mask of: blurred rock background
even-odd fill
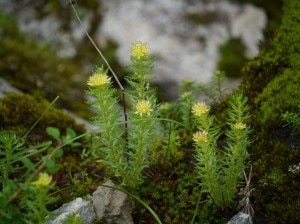
[[[155,84],[162,89],[161,100],[171,100],[176,98],[178,83],[186,79],[194,81],[207,83],[217,69],[224,70],[229,77],[233,78],[231,83],[236,85],[240,77],[243,64],[258,54],[260,40],[264,39],[264,31],[267,25],[268,19],[274,12],[269,10],[271,5],[276,8],[276,4],[266,1],[263,5],[255,0],[228,1],[224,0],[121,0],[88,0],[86,1],[77,1],[75,6],[87,30],[97,43],[121,79],[128,73],[126,66],[130,63],[129,58],[131,44],[138,41],[146,42],[150,45],[152,52],[156,59],[154,72],[156,79]],[[95,50],[89,42],[75,17],[67,0],[36,1],[28,0],[0,0],[1,22],[1,51],[0,76],[4,78],[22,91],[28,93],[43,93],[49,100],[56,95],[61,95],[60,106],[65,107],[84,117],[88,116],[84,108],[84,91],[87,78],[95,68],[103,63]],[[7,44],[7,38],[12,42]]]

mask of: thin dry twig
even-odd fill
[[[246,174],[244,170],[244,177],[246,182],[246,186],[245,187],[242,191],[241,194],[244,196],[239,203],[239,208],[241,208],[241,212],[242,212],[249,215],[250,217],[250,222],[251,224],[253,223],[252,220],[254,216],[254,210],[251,204],[250,199],[251,193],[254,189],[250,187],[252,175],[252,167],[251,165],[250,171],[248,176],[247,178]]]

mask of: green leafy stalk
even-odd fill
[[[130,112],[128,117],[131,124],[130,130],[128,133],[128,157],[130,158],[129,163],[130,170],[133,172],[130,174],[132,182],[131,185],[136,186],[142,183],[143,179],[142,174],[143,170],[150,165],[151,160],[150,156],[156,141],[157,127],[158,122],[154,119],[157,117],[156,112],[156,100],[154,90],[150,88],[150,82],[152,79],[151,74],[153,67],[153,58],[149,56],[149,49],[148,45],[141,43],[136,43],[131,50],[131,61],[134,63],[129,67],[133,73],[125,78],[133,89],[126,93],[133,105],[132,111]]]
[[[215,126],[213,116],[209,115],[208,110],[209,110],[205,103],[198,103],[193,106],[192,114],[193,113],[197,124],[198,130],[193,136],[193,140],[195,141],[196,153],[196,166],[201,183],[202,191],[209,193],[216,205],[222,207],[230,205],[237,193],[237,188],[242,177],[243,172],[246,167],[246,160],[248,157],[248,153],[246,149],[249,144],[248,137],[249,133],[249,129],[246,125],[246,122],[249,117],[247,104],[247,100],[244,98],[242,93],[238,92],[232,95],[232,97],[229,103],[228,116],[229,116],[228,123],[230,129],[226,132],[227,140],[227,145],[224,150],[224,153],[220,154],[217,149],[217,141],[220,129]]]
[[[117,104],[118,100],[115,96],[115,90],[111,86],[110,79],[107,75],[107,71],[102,68],[98,68],[94,74],[89,78],[88,84],[90,87],[87,93],[90,95],[95,97],[95,100],[90,104],[95,108],[97,113],[93,121],[94,125],[95,124],[102,128],[102,133],[100,137],[96,135],[95,140],[96,143],[93,147],[95,157],[100,155],[101,153],[104,157],[104,162],[107,167],[113,172],[116,177],[121,177],[123,184],[126,184],[127,181],[125,180],[127,176],[126,172],[127,166],[126,158],[124,157],[125,151],[125,141],[123,137],[124,133],[124,128],[120,127],[120,123],[119,120],[122,113],[120,109]],[[100,150],[99,148],[99,143],[103,146]]]
[[[246,160],[248,157],[247,147],[249,144],[248,136],[250,131],[246,124],[247,119],[249,118],[247,102],[246,98],[244,98],[242,93],[238,92],[233,94],[229,104],[228,117],[229,115],[228,124],[230,128],[226,133],[227,139],[227,147],[225,147],[225,156],[223,160],[224,184],[223,196],[226,204],[230,204],[237,192],[237,187],[243,175],[243,172],[246,167]]]
[[[217,145],[216,141],[219,134],[219,130],[214,124],[214,118],[208,114],[208,110],[207,106],[203,103],[194,104],[193,111],[199,130],[198,132],[194,133],[193,138],[195,142],[196,152],[195,156],[196,160],[196,168],[198,171],[199,177],[201,181],[202,191],[209,193],[212,198],[216,204],[220,204],[222,199],[220,187],[218,183],[220,182],[220,171],[219,162],[217,158]]]

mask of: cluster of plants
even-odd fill
[[[254,221],[260,223],[297,223],[298,215],[299,197],[296,191],[299,177],[299,93],[297,86],[299,82],[299,42],[296,34],[300,27],[294,22],[300,16],[296,13],[300,6],[299,2],[287,1],[281,27],[272,41],[266,44],[257,58],[246,65],[245,70],[246,77],[241,87],[230,95],[224,96],[222,87],[224,72],[216,72],[211,82],[207,86],[189,81],[181,83],[178,101],[161,103],[157,100],[155,89],[150,85],[154,78],[151,74],[154,64],[148,44],[138,42],[132,46],[130,58],[132,63],[128,68],[132,73],[124,77],[130,88],[124,88],[109,65],[107,69],[103,66],[97,68],[87,81],[88,89],[86,93],[92,99],[89,103],[95,110],[95,115],[91,122],[100,128],[95,132],[87,133],[59,112],[52,108],[50,104],[27,95],[9,94],[0,101],[0,167],[2,172],[0,178],[0,223],[43,223],[52,216],[50,211],[74,197],[87,194],[95,188],[95,178],[101,173],[107,178],[113,179],[117,185],[116,189],[126,192],[137,201],[133,219],[138,223],[224,223],[240,209],[253,216],[249,200],[251,196],[256,214]],[[244,171],[248,172],[248,161],[252,161],[254,191],[250,187],[250,176],[247,180]],[[64,223],[82,223],[81,217],[73,213]],[[204,101],[198,101],[199,91],[209,97]],[[75,164],[79,170],[75,173],[72,166],[65,163]],[[27,121],[28,130],[25,126],[17,126],[23,121]],[[69,179],[69,183],[65,185],[60,183],[62,179]],[[44,141],[46,135],[50,136],[52,140]],[[83,177],[75,178],[80,171]],[[243,192],[238,191],[246,185]],[[57,124],[61,125],[57,128],[52,128]],[[279,210],[283,214],[276,216]],[[238,208],[239,201],[242,207]],[[250,139],[256,143],[251,144]],[[42,115],[36,115],[43,111]]]
[[[54,183],[51,175],[59,170],[59,166],[56,163],[58,159],[62,157],[64,153],[62,147],[69,146],[75,148],[82,144],[75,141],[83,136],[77,136],[73,129],[67,127],[65,135],[61,135],[60,130],[53,127],[48,127],[45,131],[57,141],[57,144],[51,141],[47,141],[28,146],[28,136],[33,128],[36,126],[39,120],[34,124],[25,134],[17,136],[12,130],[1,130],[0,137],[0,165],[1,171],[0,182],[1,186],[0,199],[0,223],[44,223],[47,217],[50,213],[47,206],[56,201],[53,193],[49,194],[54,188]],[[50,106],[43,112],[46,113]],[[39,118],[42,119],[43,115]]]
[[[217,139],[221,133],[209,111],[208,105],[203,102],[197,102],[196,98],[189,90],[190,85],[183,87],[184,91],[177,105],[181,108],[177,113],[170,112],[171,105],[158,105],[155,95],[155,91],[150,84],[153,78],[151,74],[153,66],[153,59],[150,55],[150,48],[145,43],[138,43],[132,46],[131,56],[132,64],[129,68],[133,72],[125,78],[132,88],[123,92],[125,100],[128,101],[129,107],[120,107],[116,94],[116,90],[112,85],[112,81],[103,67],[97,69],[88,81],[89,90],[86,92],[95,99],[91,104],[98,112],[92,122],[100,128],[101,134],[93,134],[91,150],[86,150],[84,155],[96,161],[102,160],[107,173],[122,187],[139,195],[138,189],[149,179],[146,174],[148,170],[156,168],[175,159],[183,165],[182,160],[185,154],[189,154],[192,166],[196,188],[206,196],[199,195],[199,199],[192,202],[197,208],[201,198],[207,198],[220,208],[230,207],[237,194],[238,183],[241,179],[245,164],[248,155],[246,149],[248,142],[247,138],[249,130],[246,123],[248,118],[246,100],[240,92],[235,93],[230,101],[228,125],[229,129],[226,133],[228,138],[227,145],[222,151],[218,150]],[[20,137],[8,132],[1,132],[1,166],[4,171],[1,180],[1,219],[7,221],[13,219],[17,222],[42,223],[49,214],[48,205],[54,202],[54,197],[49,196],[49,191],[53,190],[52,178],[48,173],[57,172],[59,168],[54,161],[63,156],[62,147],[69,145],[73,148],[80,145],[75,140],[79,138],[73,130],[68,128],[65,136],[61,136],[59,129],[48,127],[47,131],[59,144],[54,148],[51,141],[45,142],[31,146],[26,145],[26,139],[31,130],[37,125],[49,109],[50,104],[42,116],[30,130]],[[189,152],[179,151],[183,140],[189,144]],[[182,187],[180,194],[189,190]],[[198,219],[196,212],[191,219]],[[181,198],[183,204],[187,194]],[[2,106],[4,115],[6,106]],[[175,115],[176,119],[170,118]]]

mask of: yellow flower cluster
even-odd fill
[[[207,138],[208,140],[207,135],[209,134],[205,131],[197,131],[197,132],[193,134],[193,140],[197,143],[202,143],[207,142]]]
[[[234,127],[236,130],[240,130],[240,131],[246,128],[246,124],[242,123],[236,123],[234,126]]]
[[[205,103],[203,102],[199,102],[195,104],[194,104],[192,108],[192,113],[196,116],[201,117],[201,116],[209,111],[209,109]]]
[[[108,84],[110,83],[110,79],[107,75],[105,71],[102,69],[98,69],[97,72],[92,75],[89,79],[87,83],[90,87],[98,87],[103,85]]]
[[[40,173],[39,177],[36,181],[32,182],[32,184],[40,187],[49,186],[50,182],[51,184],[52,178],[52,177],[46,173]]]
[[[150,115],[150,113],[154,110],[151,107],[151,103],[149,101],[145,100],[139,100],[136,105],[136,106],[135,110],[136,108],[135,114],[140,114],[138,115],[143,116],[145,114]]]
[[[150,52],[150,48],[149,48],[148,44],[139,42],[139,43],[134,44],[131,49],[131,55],[136,57],[139,58],[143,57],[148,56]]]

